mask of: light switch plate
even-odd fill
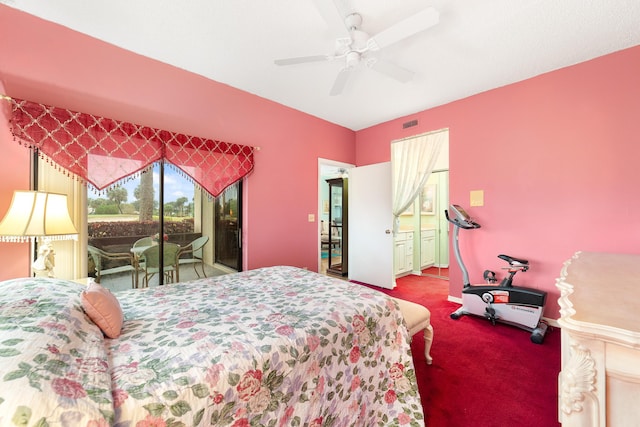
[[[484,204],[484,191],[482,190],[473,190],[471,191],[470,192],[470,206],[483,206]]]
[[[313,214],[308,214],[308,222],[314,222],[315,220],[315,215]]]

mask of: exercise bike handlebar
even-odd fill
[[[479,224],[471,220],[467,213],[461,207],[457,205],[451,205],[451,210],[455,215],[454,219],[449,216],[448,210],[444,211],[446,219],[457,227],[464,229],[473,229],[482,228]]]
[[[454,253],[457,261],[462,271],[463,287],[466,288],[470,287],[470,284],[468,272],[461,257],[459,246],[459,238],[458,238],[460,229],[475,229],[480,228],[480,225],[472,221],[468,214],[464,210],[464,209],[457,205],[451,205],[450,210],[455,217],[450,217],[448,210],[444,211],[446,219],[454,225],[454,232],[452,240],[453,242]]]

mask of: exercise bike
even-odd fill
[[[457,205],[451,205],[450,210],[452,215],[445,209],[445,215],[448,221],[454,225],[454,238],[453,243],[455,256],[463,274],[462,306],[449,316],[456,320],[465,315],[474,315],[486,318],[494,325],[498,322],[512,325],[531,332],[530,340],[534,343],[539,344],[543,342],[547,328],[547,324],[541,320],[546,300],[546,292],[530,288],[513,286],[514,276],[519,272],[526,272],[529,268],[529,261],[502,254],[497,257],[509,264],[505,268],[508,273],[497,286],[496,273],[486,269],[482,277],[487,281],[487,285],[470,285],[468,272],[461,257],[458,240],[460,229],[476,229],[482,227],[472,220],[463,208]]]

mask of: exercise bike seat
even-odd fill
[[[509,265],[514,266],[520,264],[518,265],[528,266],[529,262],[528,260],[521,259],[517,258],[507,255],[502,254],[497,257],[509,263]]]

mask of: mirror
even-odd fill
[[[439,277],[448,279],[449,275],[449,225],[444,215],[444,210],[448,208],[449,198],[449,170],[433,171],[418,202],[420,208],[419,225],[421,231],[420,252],[420,270],[422,275]]]

